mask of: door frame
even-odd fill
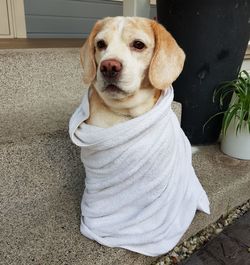
[[[27,38],[26,25],[25,20],[24,1],[25,0],[6,0],[7,4],[8,17],[8,21],[10,34],[8,35],[0,35],[0,38]]]

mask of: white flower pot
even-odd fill
[[[247,126],[242,126],[242,129],[238,131],[237,136],[236,133],[236,123],[232,120],[225,135],[222,136],[221,147],[222,152],[232,157],[241,159],[250,160],[250,134]]]

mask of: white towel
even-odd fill
[[[140,116],[109,128],[101,128],[83,123],[89,116],[89,98],[88,93],[83,99],[82,103],[72,116],[69,127],[70,137],[75,144],[81,147],[81,158],[86,170],[85,189],[81,205],[82,212],[80,229],[82,234],[89,238],[109,247],[120,247],[150,256],[157,256],[165,253],[174,248],[191,223],[197,209],[209,214],[209,202],[206,194],[198,180],[192,167],[191,146],[180,126],[176,116],[170,107],[173,100],[173,87],[164,90],[156,105],[148,112]]]

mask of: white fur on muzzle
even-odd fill
[[[173,88],[168,88],[162,94],[156,105],[148,112],[138,117],[109,128],[101,128],[82,123],[89,117],[89,109],[88,94],[84,98],[82,103],[72,116],[69,127],[70,137],[75,144],[81,147],[81,158],[84,164],[86,173],[85,189],[81,205],[82,214],[81,219],[81,233],[87,237],[109,247],[120,247],[151,256],[157,256],[165,253],[172,249],[178,242],[190,225],[197,209],[209,214],[209,202],[207,196],[195,174],[192,164],[190,143],[183,132],[176,117],[171,108],[173,97]]]

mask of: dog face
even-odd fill
[[[155,44],[153,31],[149,24],[145,23],[137,19],[125,19],[122,17],[118,17],[113,19],[107,19],[105,25],[97,34],[94,40],[95,52],[95,59],[97,66],[96,80],[94,81],[94,85],[100,94],[104,97],[111,97],[117,99],[125,98],[132,95],[140,89],[142,80],[144,79],[145,75],[152,57]]]
[[[113,18],[106,18],[97,22],[94,27],[90,35],[81,50],[81,60],[84,72],[83,79],[86,86],[93,84],[97,92],[107,105],[112,106],[126,102],[131,100],[134,96],[138,99],[140,94],[145,94],[145,89],[163,89],[169,86],[178,76],[182,70],[185,56],[184,53],[174,40],[170,33],[165,30],[165,28],[156,22],[145,18],[131,17],[117,17]]]

